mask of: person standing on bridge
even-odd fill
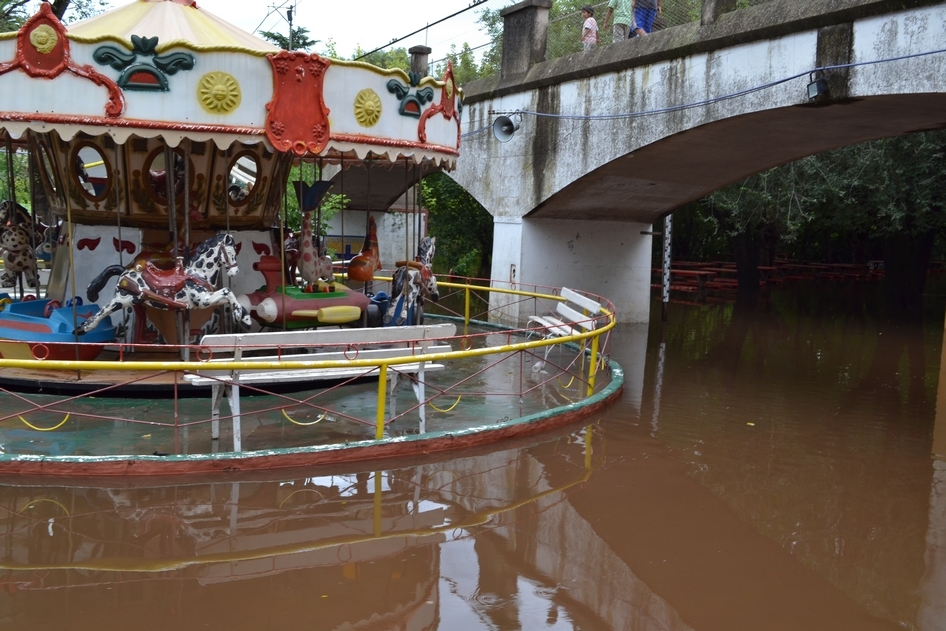
[[[657,13],[661,11],[661,0],[634,0],[634,17],[636,22],[636,26],[648,34],[652,32],[653,24],[656,17]]]
[[[581,14],[584,20],[581,40],[584,51],[589,51],[593,49],[599,41],[598,27],[596,22],[593,17],[594,13],[594,9],[589,4],[581,9]]]
[[[629,37],[629,33],[633,32],[633,15],[631,5],[631,0],[610,0],[607,13],[602,26],[606,29],[613,16],[613,42],[623,41]]]

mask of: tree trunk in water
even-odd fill
[[[743,232],[731,237],[731,243],[736,265],[738,284],[738,291],[740,295],[753,296],[759,293],[760,274],[758,269],[759,261],[759,245],[754,232]]]
[[[922,316],[923,295],[928,265],[935,237],[934,233],[929,232],[918,235],[907,235],[903,234],[890,236],[884,239],[885,311],[888,319],[918,319]]]

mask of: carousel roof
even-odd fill
[[[175,47],[183,47],[198,51],[222,51],[245,52],[262,55],[280,51],[278,47],[237,27],[210,13],[199,9],[195,0],[139,0],[128,5],[69,26],[68,37],[74,41],[92,44],[107,41],[118,41],[132,49],[132,35],[145,35],[159,38],[156,52],[161,53]]]
[[[0,130],[17,139],[27,132],[54,132],[67,141],[79,133],[97,136],[107,133],[120,144],[132,137],[161,137],[172,147],[184,140],[212,141],[223,150],[233,143],[265,143],[277,152],[328,158],[379,156],[392,162],[402,159],[452,166],[459,154],[462,99],[449,65],[441,80],[298,51],[284,51],[199,8],[194,0],[137,0],[125,6],[68,27],[60,22],[45,2],[17,33],[0,37]]]

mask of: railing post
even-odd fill
[[[384,427],[385,407],[387,392],[387,376],[388,364],[381,364],[379,372],[379,384],[376,423],[376,439],[381,440],[383,437]]]
[[[500,14],[504,20],[503,29],[503,47],[500,77],[504,79],[522,74],[528,71],[530,67],[545,60],[547,42],[549,9],[552,5],[552,0],[527,0],[501,10]]]
[[[471,295],[469,282],[467,282],[465,290],[465,296],[464,319],[465,325],[468,326],[470,322],[470,303]]]
[[[591,352],[591,364],[589,368],[589,374],[587,396],[592,396],[594,392],[595,377],[598,360],[598,347],[600,334],[596,334],[593,338]]]

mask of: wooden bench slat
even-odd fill
[[[405,344],[427,340],[453,337],[456,333],[456,326],[453,322],[440,324],[392,327],[325,329],[318,329],[303,331],[281,331],[233,334],[212,334],[204,336],[200,345],[218,351],[252,350],[256,349],[298,346],[381,344]]]
[[[568,301],[577,305],[588,311],[593,316],[599,314],[601,311],[601,305],[597,302],[574,291],[567,288],[563,287],[560,295]]]
[[[575,324],[589,331],[594,329],[594,322],[591,317],[583,314],[575,310],[563,303],[558,303],[556,310],[559,314],[563,316]]]
[[[241,385],[248,384],[263,383],[337,380],[342,379],[377,376],[379,372],[379,367],[354,367],[348,368],[296,369],[283,371],[257,372],[240,371],[239,381]],[[225,384],[232,381],[229,373],[224,373],[213,378],[209,373],[187,374],[183,378],[194,386],[202,385]],[[421,362],[388,367],[389,371],[405,374],[413,374],[419,372]],[[445,369],[445,364],[423,362],[425,372],[434,372]]]
[[[240,361],[254,362],[275,361],[342,361],[358,359],[369,359],[376,360],[403,357],[405,348],[388,348],[386,349],[361,349],[357,353],[340,351],[300,354],[294,355],[272,356],[244,357]],[[212,369],[214,363],[233,361],[227,358],[209,360],[203,363],[201,368],[196,369],[195,373],[206,376],[224,376],[236,371]],[[425,345],[420,351],[411,355],[419,359],[425,354],[450,352],[454,349],[449,345]],[[252,374],[259,371],[252,368],[245,368],[238,371],[241,375]],[[336,370],[347,370],[345,367],[310,369],[327,371]],[[276,375],[287,371],[278,371],[271,369],[259,369]],[[395,369],[399,365],[392,365],[390,369]]]

